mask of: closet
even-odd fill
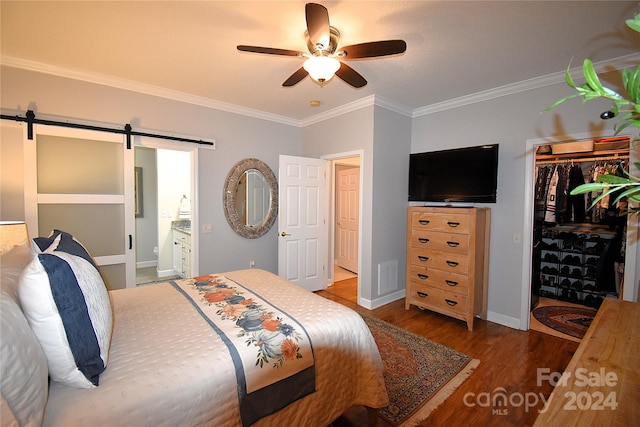
[[[538,147],[536,154],[532,280],[532,309],[536,306],[540,297],[556,299],[598,308],[605,297],[621,297],[624,266],[626,235],[626,216],[620,215],[620,211],[625,207],[625,200],[614,203],[615,196],[604,198],[591,208],[592,203],[601,193],[590,193],[572,196],[569,191],[583,183],[596,182],[596,177],[601,174],[614,174],[622,176],[629,166],[629,139],[624,137]]]

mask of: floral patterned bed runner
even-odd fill
[[[315,391],[315,373],[312,343],[304,327],[296,320],[241,284],[220,275],[210,275],[170,282],[193,306],[221,338],[228,348],[234,364],[238,386],[238,396],[242,422],[245,427],[262,418]]]

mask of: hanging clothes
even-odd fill
[[[569,170],[568,183],[568,199],[567,208],[565,214],[565,218],[566,222],[580,223],[584,221],[586,216],[586,209],[585,194],[570,195],[571,192],[580,185],[585,184],[584,176],[581,167],[577,165],[573,165]]]
[[[545,215],[544,221],[546,225],[551,226],[556,225],[556,201],[558,180],[559,180],[558,166],[556,165],[551,176],[547,192]]]

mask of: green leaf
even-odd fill
[[[580,96],[580,94],[576,93],[571,95],[570,95],[558,101],[557,101],[550,106],[544,109],[545,112],[550,110],[565,102],[570,99]]]
[[[565,81],[569,87],[570,86],[572,88],[576,88],[576,86],[571,76],[570,71],[570,64],[569,62],[565,75]]]
[[[627,73],[628,78],[624,86],[628,93],[631,101],[636,104],[640,103],[640,66],[637,66],[634,70]],[[624,71],[629,71],[624,69],[623,74],[623,78],[625,74]]]
[[[639,185],[637,184],[632,182],[627,178],[615,175],[609,174],[605,174],[601,175],[598,175],[597,179],[600,182],[612,184],[631,185]]]
[[[590,59],[585,59],[583,63],[583,73],[586,80],[589,85],[594,91],[604,94],[605,92],[604,88],[601,83],[594,68],[592,63]]]
[[[631,188],[619,194],[614,201],[614,203],[620,202],[619,201],[623,198],[632,198],[637,195],[640,195],[640,188]]]
[[[583,184],[573,189],[570,193],[571,195],[575,195],[598,191],[608,188],[609,186],[608,184],[600,183],[586,183],[588,184]]]
[[[626,20],[626,24],[627,26],[635,31],[640,32],[640,14],[638,14],[632,19]]]
[[[624,122],[621,126],[617,126],[616,125],[614,134],[616,135],[620,133],[623,130],[631,125],[635,126],[640,128],[640,122],[639,122],[636,120],[631,120],[626,122]]]
[[[604,198],[610,196],[608,195],[614,191],[609,191],[605,192],[592,201],[591,208],[595,207],[599,201],[600,201]]]

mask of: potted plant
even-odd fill
[[[622,80],[626,95],[622,95],[611,89],[603,86],[590,60],[586,58],[583,63],[583,75],[586,83],[577,86],[571,76],[568,67],[565,78],[566,82],[576,92],[554,103],[544,111],[548,111],[569,100],[580,96],[584,102],[598,98],[605,98],[613,101],[613,107],[609,110],[602,113],[600,118],[607,119],[620,116],[614,129],[616,134],[631,126],[640,129],[640,64],[633,68],[622,70]],[[617,194],[615,202],[625,199],[634,204],[628,205],[624,213],[640,213],[640,178],[625,172],[625,176],[621,177],[611,174],[597,176],[598,182],[584,184],[575,188],[571,193],[573,195],[586,193],[594,191],[604,191],[601,195],[593,200],[592,207],[603,198],[613,193]],[[633,18],[626,21],[626,25],[635,31],[640,32],[640,13]],[[640,162],[636,162],[635,167],[640,170]]]

